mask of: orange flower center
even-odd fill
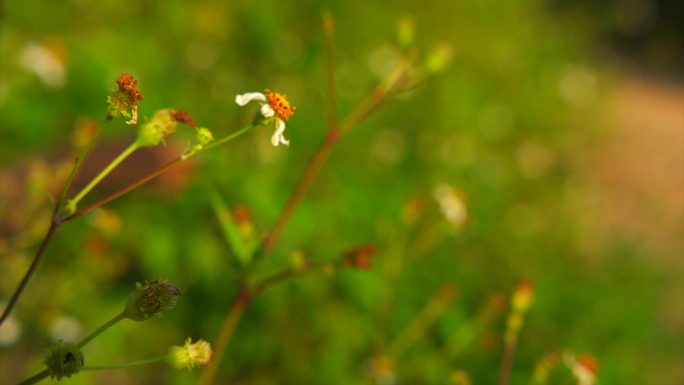
[[[269,90],[266,90],[265,94],[267,99],[267,103],[272,107],[278,117],[284,121],[288,120],[290,116],[294,114],[296,108],[290,105],[286,98],[287,95],[283,94],[276,93]]]

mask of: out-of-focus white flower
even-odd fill
[[[271,143],[275,146],[282,144],[288,146],[290,142],[284,136],[284,132],[286,127],[285,123],[294,112],[295,108],[287,100],[285,94],[276,93],[266,90],[265,93],[253,92],[236,95],[235,101],[238,105],[243,106],[253,101],[257,101],[261,105],[260,112],[263,117],[268,120],[273,120],[275,125],[275,131],[271,139]]]
[[[464,224],[467,219],[467,210],[465,202],[463,198],[463,193],[453,187],[446,184],[439,184],[433,189],[433,194],[440,207],[442,213],[450,224],[456,229],[460,229]]]
[[[35,73],[42,82],[49,87],[54,88],[63,86],[66,82],[66,72],[63,63],[54,52],[45,46],[37,43],[28,43],[23,48],[20,55],[20,64],[25,68]]]
[[[53,340],[75,341],[82,337],[83,333],[83,329],[81,323],[76,318],[66,315],[62,315],[52,321],[49,327],[49,333]]]
[[[9,316],[5,321],[0,327],[0,346],[9,346],[13,344],[18,341],[22,333],[22,326],[13,316]],[[7,306],[0,303],[0,307]]]
[[[593,356],[587,355],[581,355],[576,358],[573,354],[565,353],[563,359],[565,364],[572,372],[577,381],[577,385],[596,385],[597,383],[598,362]]]

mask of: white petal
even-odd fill
[[[275,115],[275,110],[268,104],[263,104],[260,111],[261,111],[261,113],[264,117],[269,118]]]
[[[286,139],[285,138],[283,134],[285,130],[286,127],[284,122],[280,119],[276,119],[275,123],[276,129],[271,139],[271,141],[274,146],[278,146],[280,144],[284,144],[284,145],[288,146],[290,142]]]
[[[262,102],[266,102],[266,97],[264,94],[257,92],[251,92],[253,93],[248,93],[240,94],[236,95],[235,100],[235,101],[238,105],[243,106],[254,100]]]

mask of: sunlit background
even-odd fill
[[[9,322],[0,329],[0,383],[14,383],[42,370],[41,352],[53,340],[76,341],[119,312],[136,281],[164,277],[184,290],[178,308],[145,323],[123,321],[84,349],[88,364],[122,363],[160,355],[189,336],[214,341],[237,285],[242,270],[217,221],[217,201],[237,215],[243,237],[257,241],[269,231],[313,153],[326,136],[326,54],[320,12],[329,10],[335,22],[337,116],[344,117],[387,74],[408,49],[422,53],[418,65],[445,46],[452,53],[450,65],[414,89],[385,103],[338,145],[262,268],[262,275],[288,267],[294,253],[314,261],[334,261],[352,247],[371,243],[378,252],[369,271],[314,272],[270,288],[252,301],[218,367],[220,384],[439,384],[496,383],[502,359],[509,297],[521,280],[533,283],[536,300],[526,315],[511,373],[511,384],[527,384],[556,355],[563,358],[550,367],[550,383],[574,384],[571,357],[594,357],[600,384],[676,385],[684,381],[684,8],[675,1],[347,1],[5,0],[0,2],[0,302],[2,308],[25,272],[49,222],[52,198],[69,172],[74,150],[105,116],[104,103],[120,73],[129,72],[140,81],[142,120],[167,107],[183,109],[220,138],[251,121],[256,107],[239,108],[233,101],[237,93],[270,89],[285,93],[298,110],[286,125],[290,148],[270,146],[271,128],[265,126],[183,165],[153,182],[60,229]],[[90,203],[119,189],[182,152],[193,134],[187,129],[162,147],[135,153],[85,200]],[[80,372],[64,384],[187,384],[196,380],[201,370],[181,371],[159,364],[135,369]],[[135,137],[135,129],[118,120],[108,126],[77,182],[81,187]]]

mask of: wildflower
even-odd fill
[[[515,311],[520,313],[525,312],[530,308],[534,299],[534,286],[530,281],[524,280],[518,284],[511,300],[512,306]]]
[[[578,385],[594,385],[597,383],[598,363],[595,357],[588,355],[581,355],[577,358],[572,354],[566,353],[564,357],[564,362],[572,371],[573,375],[574,375]]]
[[[60,340],[53,344],[44,351],[43,362],[47,368],[51,378],[55,378],[60,381],[63,376],[68,378],[72,375],[78,373],[84,364],[84,359],[82,351],[78,348],[76,344],[70,343],[66,343]]]
[[[125,123],[131,125],[136,124],[138,120],[138,104],[143,98],[137,87],[137,80],[127,73],[122,73],[116,80],[119,88],[113,92],[112,96],[107,98],[107,118],[112,119],[122,116],[131,119]]]
[[[169,351],[167,358],[175,368],[179,369],[186,368],[190,369],[196,366],[203,366],[209,364],[213,353],[210,343],[201,339],[194,343],[193,344],[190,337],[186,341],[184,346],[173,346]]]
[[[175,286],[165,280],[157,279],[156,280],[148,281],[143,284],[137,282],[135,291],[129,295],[124,313],[127,318],[136,321],[143,321],[155,315],[167,310],[173,309],[176,305],[177,301],[177,297],[182,295],[181,291]]]
[[[275,131],[271,139],[271,143],[275,146],[282,144],[289,146],[289,140],[285,139],[283,134],[286,128],[285,123],[294,113],[296,108],[290,105],[286,98],[286,95],[273,92],[266,90],[265,93],[254,92],[241,94],[236,95],[235,101],[239,106],[244,106],[250,102],[255,100],[261,104],[260,113],[263,117],[265,122],[274,121],[275,125]]]
[[[464,225],[467,219],[467,209],[463,193],[457,189],[447,184],[439,184],[434,188],[433,193],[435,200],[438,202],[440,210],[453,229],[458,230]]]
[[[179,122],[194,127],[196,123],[186,112],[170,109],[163,109],[156,112],[152,119],[147,122],[140,127],[138,132],[137,143],[140,147],[152,147],[164,142],[165,137],[175,132]]]

